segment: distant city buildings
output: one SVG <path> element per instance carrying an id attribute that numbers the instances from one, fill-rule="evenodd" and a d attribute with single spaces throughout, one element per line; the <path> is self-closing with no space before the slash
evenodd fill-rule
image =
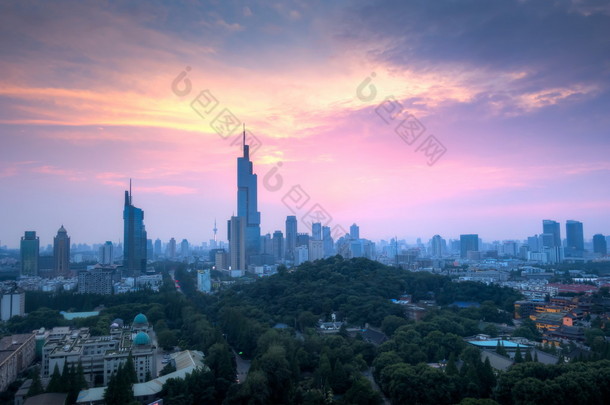
<path id="1" fill-rule="evenodd" d="M 112 265 L 114 262 L 114 247 L 112 242 L 110 241 L 106 241 L 99 249 L 99 263 L 103 265 Z"/>
<path id="2" fill-rule="evenodd" d="M 121 281 L 120 275 L 117 271 L 115 267 L 110 267 L 96 266 L 87 270 L 82 270 L 78 272 L 78 293 L 85 293 L 107 295 L 113 294 L 113 289 L 115 284 Z"/>

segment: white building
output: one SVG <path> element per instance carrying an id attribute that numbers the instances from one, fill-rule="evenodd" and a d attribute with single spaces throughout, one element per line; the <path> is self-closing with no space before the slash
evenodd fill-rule
<path id="1" fill-rule="evenodd" d="M 211 282 L 210 270 L 209 269 L 205 269 L 203 270 L 198 270 L 197 273 L 197 285 L 198 291 L 206 293 L 210 293 L 212 289 Z"/>

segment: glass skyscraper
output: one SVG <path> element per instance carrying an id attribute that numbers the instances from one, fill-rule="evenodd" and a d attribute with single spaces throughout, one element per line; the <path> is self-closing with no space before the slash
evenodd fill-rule
<path id="1" fill-rule="evenodd" d="M 237 158 L 237 181 L 238 185 L 237 198 L 237 216 L 245 219 L 245 250 L 246 264 L 250 264 L 251 256 L 260 254 L 260 213 L 257 209 L 257 175 L 253 173 L 253 165 L 249 157 L 249 146 L 245 142 L 245 132 L 244 130 L 243 149 L 243 157 Z"/>
<path id="2" fill-rule="evenodd" d="M 285 259 L 292 261 L 295 259 L 294 253 L 295 253 L 297 233 L 297 221 L 296 216 L 287 216 L 285 223 L 286 228 L 285 247 Z"/>
<path id="3" fill-rule="evenodd" d="M 582 222 L 571 220 L 566 221 L 566 240 L 567 244 L 566 249 L 566 256 L 573 257 L 582 257 L 584 250 L 584 245 L 583 224 Z"/>
<path id="4" fill-rule="evenodd" d="M 134 276 L 138 276 L 146 271 L 147 251 L 147 236 L 144 224 L 144 214 L 143 210 L 136 207 L 132 204 L 131 190 L 125 192 L 125 202 L 123 215 L 124 223 L 124 271 L 129 275 Z"/>
<path id="5" fill-rule="evenodd" d="M 26 231 L 24 237 L 21 238 L 20 248 L 21 260 L 21 276 L 38 276 L 39 258 L 39 239 L 36 235 L 36 231 Z"/>
<path id="6" fill-rule="evenodd" d="M 551 248 L 560 247 L 562 246 L 561 241 L 560 227 L 560 223 L 552 220 L 543 220 L 543 247 Z"/>

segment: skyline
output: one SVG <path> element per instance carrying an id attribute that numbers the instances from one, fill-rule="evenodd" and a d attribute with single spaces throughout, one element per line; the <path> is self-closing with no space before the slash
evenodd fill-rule
<path id="1" fill-rule="evenodd" d="M 478 0 L 456 6 L 451 3 L 396 2 L 333 4 L 322 10 L 321 3 L 249 4 L 127 5 L 110 2 L 104 4 L 9 2 L 0 4 L 0 68 L 5 74 L 0 80 L 0 189 L 4 190 L 0 212 L 0 244 L 16 248 L 25 231 L 34 230 L 45 247 L 62 223 L 75 243 L 99 243 L 122 240 L 121 195 L 133 177 L 135 205 L 145 211 L 149 238 L 167 241 L 172 237 L 198 242 L 213 239 L 214 219 L 222 223 L 236 211 L 234 159 L 240 155 L 239 129 L 225 139 L 209 126 L 216 112 L 227 107 L 261 143 L 250 151 L 259 182 L 258 199 L 262 235 L 284 229 L 285 216 L 294 214 L 281 201 L 292 186 L 300 185 L 311 198 L 307 208 L 319 203 L 345 231 L 356 222 L 367 239 L 454 237 L 475 232 L 486 240 L 521 239 L 540 233 L 543 218 L 560 222 L 564 237 L 566 220 L 583 221 L 585 238 L 610 233 L 609 151 L 610 71 L 610 6 L 583 1 L 563 1 L 550 6 L 514 1 L 494 5 Z M 409 145 L 374 111 L 387 96 L 394 96 L 426 128 L 423 137 L 435 135 L 447 150 L 432 166 L 417 149 L 420 140 Z M 204 89 L 219 102 L 216 111 L 205 119 L 190 106 Z M 189 95 L 176 95 L 171 84 L 184 72 L 193 87 Z M 273 169 L 284 181 L 278 191 L 264 181 Z M 297 213 L 300 232 L 304 227 L 301 218 L 306 211 Z M 220 226 L 219 239 L 226 240 L 226 229 Z"/>

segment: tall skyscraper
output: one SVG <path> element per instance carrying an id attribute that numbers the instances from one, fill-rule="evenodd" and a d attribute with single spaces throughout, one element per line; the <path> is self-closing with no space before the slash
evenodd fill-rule
<path id="1" fill-rule="evenodd" d="M 350 226 L 350 238 L 354 240 L 356 240 L 360 239 L 359 228 L 355 223 Z"/>
<path id="2" fill-rule="evenodd" d="M 123 216 L 124 222 L 124 248 L 123 252 L 124 270 L 127 275 L 138 276 L 146 271 L 147 249 L 147 236 L 144 221 L 144 211 L 136 207 L 132 204 L 131 183 L 130 184 L 130 190 L 125 192 L 125 200 Z"/>
<path id="3" fill-rule="evenodd" d="M 280 230 L 276 230 L 273 234 L 272 242 L 273 244 L 273 253 L 272 253 L 274 256 L 276 261 L 280 261 L 284 259 L 284 237 L 281 231 Z"/>
<path id="4" fill-rule="evenodd" d="M 54 272 L 55 276 L 61 276 L 68 277 L 71 275 L 70 266 L 70 239 L 64 226 L 62 225 L 54 238 L 53 250 L 54 252 Z"/>
<path id="5" fill-rule="evenodd" d="M 567 241 L 566 252 L 566 256 L 573 257 L 582 257 L 584 252 L 584 245 L 583 224 L 582 222 L 571 220 L 566 221 L 566 237 Z"/>
<path id="6" fill-rule="evenodd" d="M 593 247 L 594 253 L 599 254 L 603 256 L 607 255 L 607 244 L 605 236 L 601 234 L 597 234 L 593 236 Z"/>
<path id="7" fill-rule="evenodd" d="M 26 231 L 24 235 L 21 239 L 20 247 L 21 263 L 21 276 L 38 276 L 39 260 L 39 239 L 36 235 L 36 231 Z"/>
<path id="8" fill-rule="evenodd" d="M 245 219 L 245 252 L 246 262 L 241 269 L 245 269 L 251 257 L 260 253 L 260 213 L 257 209 L 257 176 L 253 171 L 253 166 L 249 156 L 249 145 L 246 144 L 245 137 L 245 128 L 243 134 L 243 157 L 237 158 L 237 181 L 238 185 L 237 198 L 237 216 Z"/>
<path id="9" fill-rule="evenodd" d="M 315 240 L 322 240 L 322 227 L 321 223 L 317 222 L 316 223 L 312 223 L 312 239 Z"/>
<path id="10" fill-rule="evenodd" d="M 479 251 L 479 241 L 478 234 L 465 234 L 460 236 L 460 248 L 461 258 L 467 258 L 469 251 Z"/>
<path id="11" fill-rule="evenodd" d="M 560 223 L 552 220 L 543 220 L 543 247 L 550 248 L 560 247 L 562 246 L 561 242 Z"/>
<path id="12" fill-rule="evenodd" d="M 232 270 L 246 270 L 247 267 L 246 262 L 246 251 L 245 247 L 246 241 L 246 217 L 234 216 L 228 221 L 228 231 L 229 247 L 230 261 L 229 263 Z"/>
<path id="13" fill-rule="evenodd" d="M 285 252 L 285 259 L 294 261 L 295 259 L 294 253 L 296 248 L 297 228 L 297 221 L 296 216 L 287 216 L 285 224 L 286 224 L 286 235 L 285 239 L 286 243 Z"/>

